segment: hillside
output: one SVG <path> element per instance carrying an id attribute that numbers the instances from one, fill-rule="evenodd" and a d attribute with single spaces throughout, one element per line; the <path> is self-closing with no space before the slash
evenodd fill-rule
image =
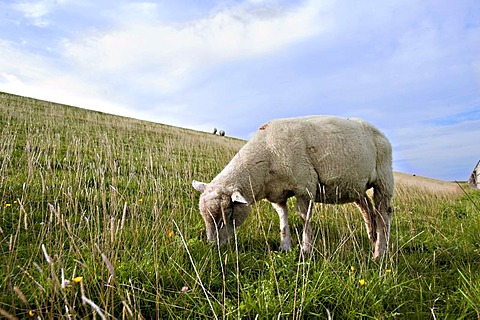
<path id="1" fill-rule="evenodd" d="M 207 181 L 218 173 L 245 142 L 241 140 L 112 115 L 6 94 L 0 92 L 0 255 L 0 316 L 8 318 L 156 318 L 306 318 L 310 317 L 348 319 L 365 318 L 412 318 L 473 319 L 480 315 L 480 298 L 479 193 L 468 190 L 465 196 L 456 184 L 395 172 L 396 185 L 390 254 L 380 261 L 371 261 L 371 250 L 361 216 L 354 205 L 316 205 L 313 211 L 313 225 L 316 236 L 315 253 L 311 260 L 299 253 L 298 239 L 302 226 L 300 218 L 293 213 L 289 218 L 295 237 L 291 253 L 279 252 L 279 225 L 277 213 L 264 201 L 256 204 L 245 224 L 238 229 L 234 243 L 220 249 L 205 243 L 205 225 L 198 211 L 198 195 L 191 186 L 192 178 Z"/>
<path id="2" fill-rule="evenodd" d="M 459 184 L 420 176 L 398 172 L 394 172 L 394 176 L 395 182 L 398 188 L 410 188 L 422 191 L 423 192 L 435 194 L 447 194 L 458 195 L 463 193 L 462 188 Z"/>
<path id="3" fill-rule="evenodd" d="M 76 135 L 82 136 L 94 134 L 91 130 L 95 128 L 96 134 L 101 133 L 108 134 L 111 128 L 125 129 L 132 134 L 138 131 L 144 131 L 153 134 L 158 133 L 157 140 L 151 142 L 162 145 L 162 136 L 175 136 L 179 139 L 189 140 L 198 139 L 211 145 L 212 149 L 228 147 L 230 154 L 234 154 L 243 145 L 244 141 L 230 138 L 222 139 L 203 132 L 199 132 L 182 128 L 112 115 L 48 102 L 4 93 L 0 93 L 3 115 L 0 124 L 4 128 L 10 120 L 26 122 L 30 121 L 47 131 L 51 129 L 53 131 L 45 133 L 56 133 L 72 137 Z M 402 186 L 421 189 L 427 192 L 451 193 L 456 194 L 461 192 L 457 184 L 449 182 L 397 172 L 395 172 L 395 180 L 398 187 Z M 208 158 L 208 151 L 203 157 Z M 128 137 L 133 141 L 134 137 Z"/>

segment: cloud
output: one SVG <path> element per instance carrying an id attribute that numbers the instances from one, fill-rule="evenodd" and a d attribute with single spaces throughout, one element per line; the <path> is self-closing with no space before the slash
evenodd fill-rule
<path id="1" fill-rule="evenodd" d="M 55 63 L 47 59 L 42 56 L 24 52 L 22 47 L 18 48 L 10 42 L 0 40 L 0 71 L 0 91 L 33 97 L 49 101 L 73 105 L 114 114 L 132 116 L 136 115 L 134 111 L 113 102 L 108 101 L 102 93 L 103 89 L 95 84 L 81 81 L 75 75 L 56 68 Z M 13 61 L 22 61 L 19 64 L 11 63 Z"/>
<path id="2" fill-rule="evenodd" d="M 81 68 L 90 70 L 94 65 L 96 72 L 117 74 L 133 73 L 139 76 L 146 70 L 155 70 L 155 75 L 147 78 L 154 89 L 166 93 L 172 93 L 179 89 L 193 72 L 224 63 L 271 53 L 279 50 L 299 40 L 320 32 L 319 25 L 315 19 L 318 7 L 309 3 L 309 6 L 302 6 L 291 11 L 269 6 L 261 7 L 245 4 L 229 7 L 201 19 L 179 24 L 169 24 L 151 20 L 141 23 L 135 18 L 125 21 L 124 25 L 116 31 L 92 35 L 78 39 L 66 39 L 64 45 L 67 56 Z M 151 9 L 151 5 L 146 6 Z"/>
<path id="3" fill-rule="evenodd" d="M 22 50 L 23 47 L 9 41 L 0 40 L 0 55 L 3 57 L 0 60 L 0 69 L 4 75 L 9 75 L 4 79 L 17 79 L 34 80 L 44 79 L 48 73 L 47 68 L 43 68 L 43 58 Z M 22 63 L 11 63 L 18 61 Z"/>
<path id="4" fill-rule="evenodd" d="M 50 21 L 46 17 L 49 13 L 59 5 L 65 4 L 66 0 L 54 0 L 56 1 L 48 0 L 41 0 L 39 1 L 26 1 L 18 3 L 13 4 L 12 8 L 22 13 L 24 17 L 31 21 L 32 24 L 38 27 L 45 27 L 50 25 Z"/>
<path id="5" fill-rule="evenodd" d="M 13 5 L 13 8 L 23 13 L 25 17 L 29 18 L 33 18 L 35 19 L 40 18 L 47 14 L 49 11 L 48 6 L 48 2 L 46 1 L 39 1 L 37 2 L 24 2 Z"/>

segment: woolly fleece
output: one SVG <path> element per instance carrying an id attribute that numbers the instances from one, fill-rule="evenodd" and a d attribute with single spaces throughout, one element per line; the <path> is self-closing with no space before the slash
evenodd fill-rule
<path id="1" fill-rule="evenodd" d="M 373 126 L 359 119 L 346 119 L 330 116 L 310 116 L 306 117 L 273 120 L 261 126 L 249 142 L 241 149 L 224 169 L 208 185 L 194 181 L 193 186 L 202 193 L 200 197 L 200 210 L 206 223 L 208 240 L 213 241 L 218 238 L 221 243 L 225 243 L 233 233 L 233 220 L 236 227 L 243 223 L 250 210 L 250 206 L 234 201 L 232 193 L 240 194 L 249 205 L 264 198 L 272 203 L 279 214 L 281 222 L 282 249 L 288 250 L 290 246 L 290 236 L 286 206 L 286 200 L 293 195 L 297 198 L 297 210 L 304 222 L 303 244 L 302 249 L 310 254 L 312 250 L 308 207 L 310 200 L 325 203 L 339 203 L 356 202 L 362 210 L 369 236 L 374 246 L 374 258 L 386 251 L 390 227 L 391 211 L 390 207 L 394 184 L 392 169 L 392 153 L 391 146 L 386 136 Z M 366 194 L 366 190 L 374 186 L 375 209 Z"/>

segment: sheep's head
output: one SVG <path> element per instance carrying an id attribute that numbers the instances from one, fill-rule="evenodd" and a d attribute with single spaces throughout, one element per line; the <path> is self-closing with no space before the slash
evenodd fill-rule
<path id="1" fill-rule="evenodd" d="M 199 204 L 201 213 L 206 225 L 207 237 L 207 241 L 222 244 L 227 243 L 233 234 L 235 229 L 244 222 L 250 210 L 248 202 L 241 194 L 238 190 L 229 190 L 226 188 L 200 182 L 194 180 L 192 184 L 195 189 L 201 192 Z"/>

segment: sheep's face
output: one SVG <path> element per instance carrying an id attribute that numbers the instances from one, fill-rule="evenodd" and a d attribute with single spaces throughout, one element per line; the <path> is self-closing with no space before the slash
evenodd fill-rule
<path id="1" fill-rule="evenodd" d="M 237 191 L 230 191 L 221 187 L 212 186 L 194 181 L 193 186 L 201 192 L 199 205 L 201 213 L 206 225 L 207 237 L 207 241 L 215 243 L 226 244 L 234 233 L 234 229 L 241 225 L 245 220 L 248 215 L 250 208 L 244 197 Z"/>

